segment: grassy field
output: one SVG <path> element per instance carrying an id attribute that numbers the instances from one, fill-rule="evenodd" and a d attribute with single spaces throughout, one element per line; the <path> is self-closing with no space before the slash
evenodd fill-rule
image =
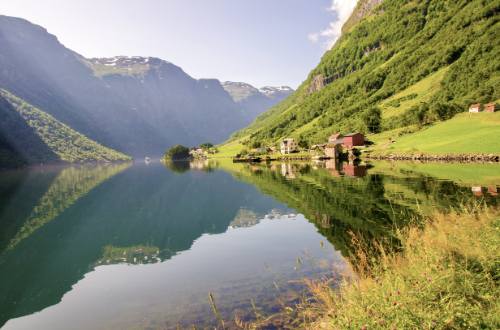
<path id="1" fill-rule="evenodd" d="M 308 282 L 314 298 L 311 303 L 305 302 L 292 311 L 288 311 L 290 319 L 294 320 L 293 328 L 310 329 L 498 329 L 500 325 L 500 312 L 498 278 L 500 274 L 498 263 L 500 256 L 500 236 L 498 230 L 500 223 L 500 213 L 496 210 L 483 210 L 473 209 L 464 214 L 437 214 L 430 218 L 428 223 L 423 229 L 415 227 L 401 234 L 403 241 L 404 252 L 395 254 L 387 253 L 377 266 L 364 268 L 357 279 L 344 282 L 339 289 L 332 289 L 326 282 Z M 360 243 L 359 260 L 369 260 L 369 251 L 365 251 Z M 354 265 L 361 269 L 367 265 Z"/>
<path id="2" fill-rule="evenodd" d="M 396 131 L 385 132 L 378 135 L 374 135 L 369 138 L 377 144 L 371 149 L 378 153 L 416 153 L 441 154 L 464 154 L 471 153 L 500 154 L 500 112 L 495 113 L 482 113 L 476 114 L 462 113 L 449 120 L 437 123 L 414 133 L 398 136 L 405 129 L 400 129 Z M 389 137 L 394 139 L 395 143 L 387 143 Z"/>
<path id="3" fill-rule="evenodd" d="M 218 152 L 218 153 L 212 155 L 211 154 L 209 158 L 231 158 L 242 151 L 245 147 L 245 146 L 241 144 L 239 140 L 235 140 L 226 143 L 222 145 L 217 146 Z"/>
<path id="4" fill-rule="evenodd" d="M 441 82 L 448 70 L 448 66 L 434 73 L 424 79 L 391 97 L 380 104 L 380 107 L 382 111 L 382 118 L 384 119 L 403 114 L 412 107 L 421 103 L 429 101 L 434 94 L 439 91 Z"/>

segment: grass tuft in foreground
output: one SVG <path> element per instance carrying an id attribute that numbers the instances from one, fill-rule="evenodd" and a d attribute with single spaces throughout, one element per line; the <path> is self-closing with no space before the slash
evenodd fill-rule
<path id="1" fill-rule="evenodd" d="M 498 286 L 500 277 L 500 212 L 493 210 L 476 212 L 470 210 L 465 214 L 453 213 L 445 215 L 436 213 L 423 229 L 415 227 L 401 234 L 404 247 L 403 252 L 398 254 L 383 254 L 378 264 L 367 272 L 362 272 L 357 281 L 345 282 L 335 291 L 325 282 L 309 282 L 313 299 L 296 307 L 297 318 L 303 320 L 299 328 L 319 329 L 500 329 L 500 291 Z M 367 256 L 366 252 L 361 249 L 358 254 Z M 366 269 L 363 264 L 359 269 Z"/>

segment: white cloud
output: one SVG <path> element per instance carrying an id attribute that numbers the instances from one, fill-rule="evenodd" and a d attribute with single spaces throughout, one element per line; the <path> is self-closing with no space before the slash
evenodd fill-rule
<path id="1" fill-rule="evenodd" d="M 325 47 L 325 48 L 330 49 L 341 35 L 341 30 L 344 23 L 348 19 L 357 3 L 357 0 L 333 0 L 328 10 L 332 13 L 333 17 L 333 21 L 326 28 L 319 32 L 312 33 L 307 36 L 309 40 L 314 43 L 321 41 Z"/>

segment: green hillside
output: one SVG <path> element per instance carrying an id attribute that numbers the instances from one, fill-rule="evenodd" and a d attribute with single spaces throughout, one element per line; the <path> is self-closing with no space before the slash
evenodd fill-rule
<path id="1" fill-rule="evenodd" d="M 39 163 L 62 161 L 72 163 L 90 161 L 109 161 L 130 160 L 128 156 L 101 145 L 91 140 L 60 122 L 50 115 L 32 106 L 4 90 L 0 90 L 0 109 L 2 114 L 7 120 L 3 122 L 0 128 L 0 167 L 8 167 Z M 23 130 L 19 130 L 20 126 Z"/>
<path id="2" fill-rule="evenodd" d="M 420 128 L 432 123 L 449 119 L 459 112 L 466 111 L 470 103 L 495 101 L 500 98 L 499 56 L 500 28 L 499 22 L 500 0 L 487 1 L 483 0 L 386 0 L 381 2 L 377 0 L 360 0 L 348 27 L 332 49 L 325 54 L 319 64 L 295 93 L 283 102 L 258 118 L 253 124 L 235 134 L 230 141 L 248 145 L 257 142 L 267 144 L 276 143 L 281 138 L 290 136 L 309 143 L 323 142 L 333 132 L 361 131 L 367 133 L 374 133 L 412 126 Z"/>
<path id="3" fill-rule="evenodd" d="M 449 120 L 430 125 L 414 133 L 397 137 L 398 132 L 391 131 L 369 137 L 376 143 L 373 149 L 374 154 L 403 153 L 416 153 L 449 154 L 472 153 L 496 154 L 500 153 L 500 112 L 494 113 L 481 113 L 475 114 L 465 113 L 459 114 Z M 390 138 L 394 143 L 388 142 Z"/>

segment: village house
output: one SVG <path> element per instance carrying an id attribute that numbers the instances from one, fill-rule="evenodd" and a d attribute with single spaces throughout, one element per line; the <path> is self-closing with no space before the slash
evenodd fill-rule
<path id="1" fill-rule="evenodd" d="M 481 103 L 478 103 L 470 105 L 469 110 L 470 113 L 478 113 L 482 111 L 481 107 Z"/>
<path id="2" fill-rule="evenodd" d="M 364 135 L 360 133 L 349 133 L 343 137 L 343 145 L 347 148 L 351 148 L 357 146 L 364 146 L 365 142 Z"/>
<path id="3" fill-rule="evenodd" d="M 281 154 L 289 154 L 294 152 L 297 151 L 297 145 L 294 139 L 292 138 L 288 138 L 286 139 L 285 139 L 281 142 L 280 147 Z"/>
<path id="4" fill-rule="evenodd" d="M 497 108 L 497 104 L 494 102 L 486 104 L 485 103 L 484 110 L 486 112 L 487 112 L 491 113 L 496 112 Z"/>
<path id="5" fill-rule="evenodd" d="M 189 154 L 193 157 L 200 157 L 205 155 L 205 153 L 203 149 L 201 148 L 192 148 L 189 152 Z"/>

